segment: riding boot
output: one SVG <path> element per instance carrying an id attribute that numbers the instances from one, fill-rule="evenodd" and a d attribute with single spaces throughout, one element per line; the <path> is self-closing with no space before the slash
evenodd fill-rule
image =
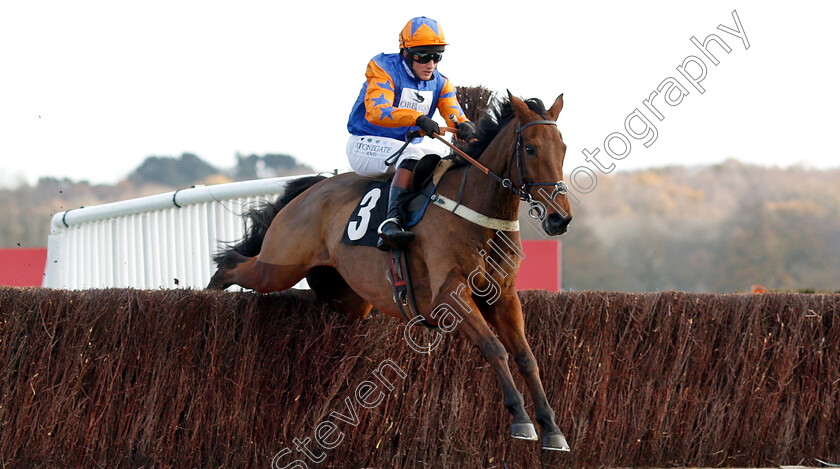
<path id="1" fill-rule="evenodd" d="M 413 168 L 401 167 L 397 169 L 390 188 L 387 218 L 379 227 L 378 232 L 380 238 L 377 243 L 377 248 L 383 251 L 391 249 L 402 249 L 414 239 L 415 235 L 413 232 L 404 230 L 402 218 L 400 214 L 400 207 L 409 192 L 410 185 L 413 174 Z"/>

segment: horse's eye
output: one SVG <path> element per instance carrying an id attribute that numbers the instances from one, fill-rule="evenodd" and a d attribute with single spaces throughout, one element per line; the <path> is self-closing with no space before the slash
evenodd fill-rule
<path id="1" fill-rule="evenodd" d="M 531 145 L 527 145 L 525 147 L 524 146 L 525 152 L 528 156 L 532 157 L 536 156 L 537 152 L 537 150 L 535 146 Z"/>

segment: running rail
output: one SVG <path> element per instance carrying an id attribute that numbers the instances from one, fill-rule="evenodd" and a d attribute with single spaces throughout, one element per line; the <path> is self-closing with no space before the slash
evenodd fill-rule
<path id="1" fill-rule="evenodd" d="M 52 217 L 43 287 L 63 289 L 120 288 L 153 289 L 164 288 L 204 288 L 215 270 L 212 256 L 222 242 L 237 241 L 244 233 L 245 227 L 240 216 L 242 212 L 265 200 L 272 200 L 283 191 L 289 181 L 303 176 L 292 176 L 189 188 L 135 199 L 59 212 Z M 297 287 L 307 287 L 304 280 Z"/>

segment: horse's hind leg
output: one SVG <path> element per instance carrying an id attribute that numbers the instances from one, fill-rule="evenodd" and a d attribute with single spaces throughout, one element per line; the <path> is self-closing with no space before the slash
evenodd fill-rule
<path id="1" fill-rule="evenodd" d="M 555 422 L 555 415 L 547 399 L 540 377 L 537 363 L 525 336 L 523 316 L 519 297 L 513 292 L 507 295 L 502 295 L 486 314 L 488 321 L 493 325 L 505 347 L 511 354 L 526 382 L 535 404 L 536 418 L 543 430 L 542 447 L 547 450 L 566 451 L 571 450 L 563 434 Z"/>
<path id="2" fill-rule="evenodd" d="M 263 293 L 285 290 L 292 287 L 306 275 L 301 266 L 291 265 L 283 266 L 261 262 L 257 257 L 247 257 L 235 251 L 229 251 L 220 263 L 218 268 L 207 287 L 209 289 L 225 289 L 234 284 Z"/>
<path id="3" fill-rule="evenodd" d="M 327 303 L 334 309 L 346 315 L 361 319 L 367 317 L 371 310 L 371 304 L 359 296 L 356 292 L 352 290 L 341 275 L 334 268 L 326 266 L 318 266 L 313 268 L 307 276 L 307 282 L 319 300 Z"/>
<path id="4" fill-rule="evenodd" d="M 228 251 L 220 262 L 216 272 L 215 272 L 206 288 L 207 289 L 216 290 L 214 289 L 223 290 L 229 287 L 235 283 L 232 279 L 232 272 L 235 267 L 249 258 L 242 255 L 235 251 L 232 250 Z"/>

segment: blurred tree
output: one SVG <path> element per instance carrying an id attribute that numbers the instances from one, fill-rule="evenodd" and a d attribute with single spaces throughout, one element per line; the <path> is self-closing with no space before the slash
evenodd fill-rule
<path id="1" fill-rule="evenodd" d="M 814 202 L 794 199 L 779 203 L 770 202 L 745 204 L 727 223 L 720 245 L 717 279 L 714 289 L 718 291 L 744 291 L 753 283 L 759 283 L 773 290 L 793 290 L 805 288 L 833 291 L 839 289 L 840 247 L 836 242 L 838 230 L 836 212 Z"/>
<path id="2" fill-rule="evenodd" d="M 180 158 L 151 156 L 145 159 L 143 163 L 129 175 L 128 179 L 135 185 L 157 184 L 173 188 L 189 187 L 203 180 L 211 175 L 219 173 L 218 169 L 191 153 L 183 153 Z"/>
<path id="3" fill-rule="evenodd" d="M 235 180 L 245 180 L 303 174 L 310 174 L 316 171 L 309 166 L 299 163 L 294 157 L 284 154 L 267 154 L 263 156 L 259 156 L 254 154 L 247 156 L 236 154 L 237 162 L 233 171 Z"/>

